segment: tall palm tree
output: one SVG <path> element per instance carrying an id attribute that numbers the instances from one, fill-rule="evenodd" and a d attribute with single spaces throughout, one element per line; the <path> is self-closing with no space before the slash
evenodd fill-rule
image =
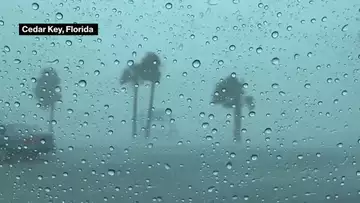
<path id="1" fill-rule="evenodd" d="M 141 66 L 138 64 L 134 64 L 133 66 L 129 66 L 129 67 L 125 69 L 120 79 L 120 84 L 123 85 L 127 83 L 130 83 L 132 86 L 134 92 L 133 105 L 133 109 L 132 128 L 132 136 L 135 137 L 136 137 L 137 133 L 137 110 L 138 92 L 139 86 L 142 81 L 139 75 L 141 75 L 139 73 Z"/>
<path id="2" fill-rule="evenodd" d="M 36 86 L 34 90 L 36 98 L 38 99 L 41 106 L 41 108 L 46 109 L 46 110 L 50 109 L 49 124 L 48 129 L 50 133 L 53 133 L 53 127 L 52 122 L 54 118 L 55 105 L 57 101 L 61 100 L 62 96 L 60 92 L 55 90 L 60 89 L 60 79 L 56 71 L 52 68 L 47 68 L 42 70 L 41 76 L 37 79 Z"/>
<path id="3" fill-rule="evenodd" d="M 123 85 L 127 83 L 131 83 L 133 85 L 134 89 L 133 113 L 133 123 L 132 127 L 133 135 L 134 137 L 137 133 L 137 109 L 138 91 L 139 85 L 147 81 L 151 83 L 151 93 L 149 101 L 149 105 L 147 122 L 146 131 L 146 138 L 150 137 L 150 132 L 152 117 L 152 111 L 154 98 L 155 88 L 156 83 L 159 82 L 161 75 L 159 67 L 160 67 L 160 58 L 156 54 L 152 52 L 148 52 L 142 60 L 141 63 L 137 63 L 125 69 L 120 80 L 120 84 Z"/>
<path id="4" fill-rule="evenodd" d="M 145 138 L 149 138 L 150 134 L 152 118 L 153 106 L 155 90 L 155 86 L 157 82 L 160 82 L 161 74 L 160 70 L 160 66 L 161 64 L 160 59 L 155 53 L 149 52 L 148 52 L 141 62 L 142 67 L 141 78 L 145 81 L 147 81 L 151 83 L 151 88 L 148 111 L 148 115 L 146 129 L 146 133 Z"/>
<path id="5" fill-rule="evenodd" d="M 242 109 L 245 103 L 248 107 L 251 110 L 255 108 L 254 102 L 254 98 L 251 96 L 244 96 L 245 92 L 244 93 L 243 86 L 244 82 L 238 80 L 234 74 L 232 74 L 225 79 L 221 79 L 219 83 L 217 83 L 215 89 L 214 93 L 212 97 L 212 102 L 215 104 L 221 104 L 223 107 L 228 109 L 233 108 L 234 112 L 233 114 L 234 120 L 234 131 L 233 133 L 235 141 L 240 140 L 241 123 Z"/>

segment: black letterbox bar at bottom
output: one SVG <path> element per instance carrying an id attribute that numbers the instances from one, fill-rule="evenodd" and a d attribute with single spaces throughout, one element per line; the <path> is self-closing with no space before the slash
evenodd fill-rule
<path id="1" fill-rule="evenodd" d="M 98 24 L 97 24 L 91 23 L 93 24 L 19 24 L 19 35 L 98 35 Z"/>

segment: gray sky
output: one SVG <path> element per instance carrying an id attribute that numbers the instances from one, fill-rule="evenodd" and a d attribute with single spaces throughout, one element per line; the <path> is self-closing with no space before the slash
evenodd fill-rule
<path id="1" fill-rule="evenodd" d="M 298 140 L 299 145 L 305 147 L 318 147 L 322 141 L 333 147 L 339 142 L 355 144 L 359 131 L 358 124 L 360 119 L 359 88 L 360 39 L 359 34 L 360 17 L 359 4 L 356 0 L 339 1 L 315 1 L 311 4 L 307 1 L 263 1 L 262 5 L 255 1 L 240 1 L 237 5 L 230 1 L 211 1 L 211 6 L 205 1 L 173 1 L 171 10 L 165 7 L 166 1 L 135 1 L 133 5 L 125 1 L 85 1 L 81 3 L 69 1 L 36 1 L 40 6 L 38 10 L 33 10 L 30 1 L 15 0 L 2 5 L 0 9 L 0 20 L 4 20 L 4 26 L 0 26 L 0 50 L 9 45 L 11 52 L 1 53 L 0 85 L 4 88 L 0 104 L 1 110 L 8 118 L 0 118 L 4 122 L 25 122 L 45 127 L 49 113 L 36 108 L 36 100 L 28 98 L 34 85 L 30 78 L 39 76 L 41 68 L 54 67 L 62 80 L 63 103 L 58 105 L 58 110 L 55 114 L 57 121 L 55 128 L 59 144 L 65 147 L 69 145 L 110 145 L 116 143 L 128 145 L 131 140 L 132 90 L 122 91 L 119 82 L 119 76 L 129 60 L 140 61 L 147 51 L 157 52 L 162 60 L 163 77 L 160 86 L 156 88 L 155 107 L 163 109 L 172 108 L 181 138 L 161 144 L 174 145 L 180 140 L 189 140 L 194 144 L 208 144 L 218 141 L 222 144 L 228 144 L 232 138 L 232 123 L 223 128 L 228 111 L 219 106 L 211 107 L 209 103 L 216 82 L 234 72 L 249 84 L 247 92 L 256 99 L 256 116 L 249 118 L 247 109 L 244 109 L 243 127 L 247 129 L 244 138 L 252 141 L 246 145 L 264 147 L 268 145 L 279 148 L 281 143 L 286 147 L 293 147 L 293 141 Z M 73 37 L 69 36 L 43 37 L 17 36 L 18 22 L 67 22 L 99 23 L 99 37 Z M 143 112 L 147 109 L 150 87 L 141 86 L 139 107 Z M 212 141 L 200 142 L 214 128 L 218 129 Z M 202 62 L 200 68 L 193 68 L 192 63 L 196 58 Z M 83 88 L 76 85 L 79 80 L 87 80 L 87 86 Z M 54 10 L 51 6 L 63 3 L 62 9 Z M 279 64 L 273 65 L 271 60 L 276 57 L 280 59 Z M 202 129 L 202 122 L 210 122 L 209 128 Z M 62 12 L 63 20 L 55 19 L 58 12 Z M 264 134 L 265 128 L 272 128 L 272 133 Z M 278 38 L 272 38 L 274 30 L 278 32 Z M 21 64 L 15 64 L 14 59 L 21 59 Z M 199 117 L 200 112 L 207 114 L 203 119 Z M 215 114 L 215 119 L 208 119 L 209 114 Z M 14 106 L 15 101 L 22 103 L 19 107 Z M 94 16 L 93 6 L 100 17 Z M 66 44 L 66 40 L 71 40 L 71 47 Z M 229 50 L 231 45 L 236 46 L 234 51 Z M 101 75 L 93 74 L 98 69 Z M 271 87 L 275 82 L 279 88 Z M 73 113 L 69 113 L 68 109 L 73 109 Z M 89 116 L 84 116 L 85 112 L 89 112 Z M 109 121 L 111 114 L 115 118 Z M 266 141 L 265 137 L 270 137 L 270 141 Z"/>

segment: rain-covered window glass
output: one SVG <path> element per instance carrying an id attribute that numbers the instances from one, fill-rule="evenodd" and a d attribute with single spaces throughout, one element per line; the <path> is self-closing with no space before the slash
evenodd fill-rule
<path id="1" fill-rule="evenodd" d="M 99 203 L 103 202 L 146 203 L 155 202 L 178 203 L 230 203 L 234 202 L 307 203 L 360 202 L 360 169 L 359 164 L 360 126 L 360 0 L 175 0 L 160 1 L 150 0 L 9 0 L 0 2 L 0 203 Z M 68 24 L 79 27 L 63 31 L 55 29 L 53 34 L 42 32 L 40 28 L 21 27 L 21 23 Z M 87 35 L 81 26 L 90 23 L 98 24 L 97 34 Z"/>

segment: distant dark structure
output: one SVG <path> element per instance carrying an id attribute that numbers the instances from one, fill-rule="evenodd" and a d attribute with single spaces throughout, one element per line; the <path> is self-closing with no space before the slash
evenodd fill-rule
<path id="1" fill-rule="evenodd" d="M 235 73 L 233 73 L 225 79 L 221 79 L 219 83 L 217 83 L 215 89 L 214 93 L 212 97 L 212 102 L 215 104 L 219 105 L 219 104 L 228 109 L 233 108 L 234 112 L 233 114 L 234 120 L 234 137 L 235 141 L 240 140 L 241 123 L 242 109 L 245 103 L 251 111 L 255 108 L 254 99 L 252 96 L 245 96 L 245 92 L 243 88 L 244 82 L 237 79 Z"/>
<path id="2" fill-rule="evenodd" d="M 42 70 L 41 76 L 37 79 L 36 83 L 36 87 L 34 90 L 36 98 L 37 98 L 42 109 L 51 111 L 50 112 L 49 123 L 48 129 L 50 133 L 53 133 L 53 127 L 52 122 L 54 119 L 54 114 L 56 102 L 61 100 L 62 96 L 60 92 L 60 79 L 56 71 L 52 68 L 47 68 Z"/>
<path id="3" fill-rule="evenodd" d="M 138 91 L 139 85 L 145 82 L 151 82 L 151 93 L 149 101 L 148 116 L 146 130 L 146 137 L 147 139 L 150 135 L 152 116 L 152 111 L 154 99 L 155 89 L 156 82 L 160 82 L 161 76 L 160 68 L 161 64 L 160 58 L 156 54 L 152 52 L 148 52 L 145 56 L 141 61 L 141 63 L 137 63 L 133 65 L 126 68 L 123 73 L 120 80 L 120 84 L 123 85 L 129 82 L 133 86 L 134 90 L 133 112 L 132 127 L 132 132 L 133 136 L 137 136 L 137 109 Z"/>

